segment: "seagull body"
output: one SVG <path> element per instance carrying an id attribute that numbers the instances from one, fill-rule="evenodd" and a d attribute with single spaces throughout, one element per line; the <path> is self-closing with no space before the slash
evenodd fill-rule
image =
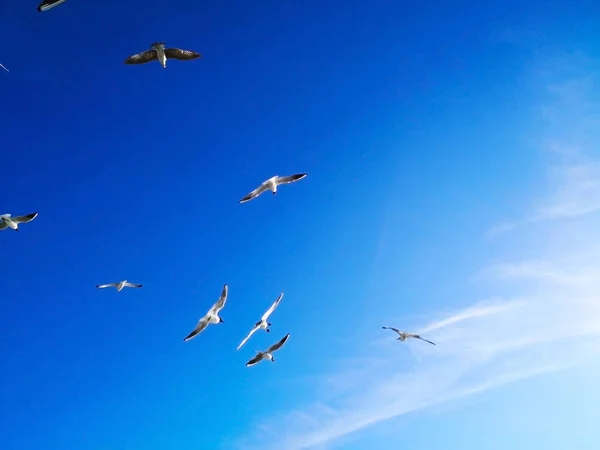
<path id="1" fill-rule="evenodd" d="M 38 213 L 36 212 L 30 214 L 19 216 L 12 217 L 11 214 L 4 214 L 0 215 L 0 230 L 3 230 L 7 228 L 11 228 L 15 231 L 19 231 L 18 225 L 22 223 L 27 223 L 31 221 L 37 217 Z"/>
<path id="2" fill-rule="evenodd" d="M 44 0 L 37 6 L 37 11 L 40 12 L 46 11 L 59 5 L 65 2 L 67 0 Z"/>
<path id="3" fill-rule="evenodd" d="M 267 350 L 263 352 L 259 352 L 250 360 L 246 364 L 247 368 L 254 365 L 265 359 L 271 360 L 271 362 L 275 362 L 273 355 L 273 353 L 281 348 L 285 343 L 288 339 L 291 333 L 287 333 L 280 341 L 273 345 Z"/>
<path id="4" fill-rule="evenodd" d="M 391 327 L 384 326 L 381 328 L 385 329 L 389 329 L 392 330 L 397 333 L 399 337 L 398 336 L 397 340 L 405 341 L 406 339 L 411 338 L 418 339 L 429 343 L 433 345 L 437 345 L 436 344 L 428 340 L 424 339 L 417 334 L 413 334 L 401 331 L 395 328 Z"/>
<path id="5" fill-rule="evenodd" d="M 157 59 L 165 69 L 167 60 L 167 59 L 190 60 L 198 58 L 202 55 L 193 51 L 176 48 L 165 48 L 165 42 L 156 42 L 152 44 L 150 49 L 134 55 L 130 56 L 125 60 L 125 64 L 143 64 Z"/>
<path id="6" fill-rule="evenodd" d="M 300 174 L 296 174 L 289 176 L 283 176 L 283 177 L 276 175 L 265 181 L 257 188 L 240 200 L 240 203 L 244 203 L 257 197 L 268 190 L 270 190 L 274 196 L 277 192 L 277 187 L 282 184 L 286 184 L 295 182 L 307 176 L 306 172 Z"/>
<path id="7" fill-rule="evenodd" d="M 210 324 L 216 324 L 225 322 L 218 315 L 220 311 L 225 305 L 227 299 L 228 291 L 228 287 L 225 283 L 221 295 L 219 299 L 211 308 L 206 314 L 206 315 L 199 320 L 196 327 L 189 335 L 184 338 L 184 342 L 189 341 L 200 333 Z"/>
<path id="8" fill-rule="evenodd" d="M 266 332 L 270 332 L 271 322 L 267 322 L 268 317 L 272 314 L 277 307 L 281 300 L 284 294 L 282 291 L 277 299 L 263 315 L 259 321 L 255 324 L 253 328 L 243 341 L 239 345 L 237 349 L 238 350 L 247 342 L 254 333 L 260 329 L 266 330 Z"/>
<path id="9" fill-rule="evenodd" d="M 142 288 L 143 285 L 139 284 L 131 283 L 126 280 L 123 280 L 123 281 L 101 285 L 97 285 L 96 288 L 102 289 L 104 288 L 115 287 L 117 291 L 118 292 L 119 292 L 125 287 L 138 288 Z"/>
<path id="10" fill-rule="evenodd" d="M 0 67 L 6 71 L 9 72 L 9 71 L 4 65 L 0 64 Z"/>

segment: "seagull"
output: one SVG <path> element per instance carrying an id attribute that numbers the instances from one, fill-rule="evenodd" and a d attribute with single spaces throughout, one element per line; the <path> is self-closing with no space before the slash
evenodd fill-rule
<path id="1" fill-rule="evenodd" d="M 101 285 L 97 285 L 96 288 L 102 289 L 104 288 L 115 287 L 117 291 L 118 292 L 119 292 L 125 287 L 138 288 L 142 288 L 143 284 L 137 284 L 128 282 L 127 280 L 123 280 L 123 281 Z"/>
<path id="2" fill-rule="evenodd" d="M 46 11 L 59 5 L 66 1 L 67 0 L 44 0 L 37 6 L 37 11 L 40 12 Z"/>
<path id="3" fill-rule="evenodd" d="M 9 72 L 9 71 L 5 66 L 0 63 L 0 67 L 6 71 Z"/>
<path id="4" fill-rule="evenodd" d="M 150 49 L 134 55 L 130 56 L 125 60 L 125 64 L 143 64 L 154 60 L 158 60 L 162 64 L 163 68 L 166 68 L 167 59 L 190 60 L 202 57 L 199 53 L 193 51 L 176 48 L 165 48 L 165 42 L 156 42 L 151 44 L 151 48 Z"/>
<path id="5" fill-rule="evenodd" d="M 219 312 L 224 306 L 226 302 L 228 293 L 228 288 L 227 284 L 225 284 L 219 299 L 211 308 L 206 314 L 206 315 L 199 320 L 195 328 L 189 335 L 184 338 L 184 342 L 189 341 L 204 330 L 209 324 L 213 324 L 224 323 L 223 319 L 218 316 Z"/>
<path id="6" fill-rule="evenodd" d="M 261 318 L 261 320 L 256 323 L 253 328 L 243 341 L 239 345 L 237 348 L 238 351 L 249 339 L 257 330 L 262 329 L 267 330 L 265 331 L 270 332 L 269 328 L 267 328 L 271 326 L 271 323 L 267 322 L 268 317 L 272 314 L 277 307 L 281 300 L 284 294 L 282 291 L 277 299 L 263 315 Z"/>
<path id="7" fill-rule="evenodd" d="M 257 188 L 240 200 L 240 203 L 244 203 L 257 197 L 266 191 L 269 190 L 275 195 L 277 191 L 277 187 L 282 184 L 292 183 L 297 181 L 307 176 L 307 173 L 303 173 L 299 174 L 295 174 L 290 176 L 285 176 L 281 177 L 277 175 L 265 181 Z"/>
<path id="8" fill-rule="evenodd" d="M 276 351 L 282 347 L 288 339 L 291 333 L 287 333 L 280 341 L 270 347 L 267 351 L 263 352 L 257 352 L 256 356 L 255 356 L 245 364 L 248 367 L 255 365 L 264 359 L 270 359 L 273 363 L 275 360 L 272 353 Z"/>
<path id="9" fill-rule="evenodd" d="M 385 329 L 389 329 L 392 330 L 398 334 L 399 335 L 398 340 L 404 341 L 409 338 L 413 338 L 422 340 L 423 341 L 427 342 L 433 345 L 437 345 L 436 344 L 428 340 L 424 339 L 418 335 L 405 332 L 403 332 L 395 328 L 391 327 L 384 326 L 381 328 Z"/>
<path id="10" fill-rule="evenodd" d="M 35 212 L 30 214 L 25 215 L 12 217 L 11 214 L 4 214 L 0 215 L 0 230 L 4 230 L 8 227 L 16 231 L 19 231 L 18 225 L 22 223 L 27 223 L 31 221 L 37 217 L 39 213 Z"/>

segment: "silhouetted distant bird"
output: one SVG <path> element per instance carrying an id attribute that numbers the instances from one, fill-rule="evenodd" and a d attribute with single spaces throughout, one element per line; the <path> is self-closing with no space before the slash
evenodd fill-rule
<path id="1" fill-rule="evenodd" d="M 44 0 L 37 6 L 37 11 L 40 12 L 46 11 L 59 5 L 66 1 L 67 0 Z"/>
<path id="2" fill-rule="evenodd" d="M 256 356 L 246 363 L 246 366 L 249 367 L 254 365 L 258 363 L 264 359 L 269 359 L 273 362 L 276 362 L 272 354 L 283 346 L 290 336 L 290 332 L 278 342 L 270 347 L 264 352 L 257 352 Z"/>
<path id="3" fill-rule="evenodd" d="M 424 339 L 418 335 L 405 332 L 403 332 L 395 328 L 391 327 L 384 326 L 381 328 L 385 329 L 389 329 L 394 331 L 399 335 L 398 340 L 404 341 L 409 338 L 413 338 L 422 340 L 423 341 L 427 342 L 433 345 L 437 345 L 436 344 L 428 340 Z"/>
<path id="4" fill-rule="evenodd" d="M 255 332 L 260 329 L 263 329 L 270 333 L 269 327 L 271 326 L 271 323 L 267 322 L 268 317 L 272 314 L 277 307 L 282 298 L 284 294 L 282 291 L 276 300 L 270 307 L 262 316 L 260 321 L 258 321 L 250 332 L 246 337 L 239 345 L 237 349 L 238 351 L 242 347 Z"/>
<path id="5" fill-rule="evenodd" d="M 10 228 L 16 231 L 20 231 L 18 225 L 23 223 L 27 223 L 31 221 L 37 217 L 38 213 L 36 212 L 30 214 L 19 216 L 12 217 L 11 214 L 4 214 L 0 215 L 0 230 L 3 230 L 7 228 Z"/>
<path id="6" fill-rule="evenodd" d="M 143 64 L 157 59 L 162 65 L 165 69 L 167 59 L 192 60 L 202 56 L 198 53 L 193 51 L 176 48 L 165 48 L 165 42 L 157 42 L 152 44 L 150 49 L 137 54 L 132 55 L 125 60 L 125 64 Z"/>
<path id="7" fill-rule="evenodd" d="M 137 284 L 128 282 L 127 280 L 123 280 L 123 281 L 101 285 L 97 285 L 96 288 L 102 289 L 104 288 L 115 287 L 118 293 L 119 292 L 125 287 L 136 288 L 141 288 L 144 286 L 141 284 Z"/>
<path id="8" fill-rule="evenodd" d="M 302 179 L 308 175 L 306 173 L 302 173 L 289 176 L 285 176 L 281 177 L 277 175 L 265 181 L 256 189 L 250 193 L 240 200 L 240 203 L 244 203 L 257 197 L 267 190 L 270 190 L 274 196 L 277 192 L 277 187 L 282 184 L 292 183 Z"/>
<path id="9" fill-rule="evenodd" d="M 210 324 L 216 324 L 225 322 L 218 316 L 219 312 L 224 306 L 226 302 L 228 293 L 228 287 L 225 283 L 221 295 L 219 299 L 211 308 L 206 314 L 206 315 L 199 320 L 196 327 L 189 335 L 184 338 L 184 342 L 190 340 L 200 333 Z"/>

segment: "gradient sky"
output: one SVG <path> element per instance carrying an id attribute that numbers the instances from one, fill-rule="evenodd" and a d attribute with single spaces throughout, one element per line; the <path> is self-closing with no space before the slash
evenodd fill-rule
<path id="1" fill-rule="evenodd" d="M 0 439 L 4 450 L 259 449 L 263 450 L 420 448 L 426 450 L 532 450 L 597 449 L 600 445 L 597 379 L 600 375 L 600 42 L 600 7 L 596 1 L 406 2 L 395 0 L 349 1 L 173 2 L 168 13 L 164 2 L 92 2 L 69 0 L 55 9 L 38 14 L 36 1 L 4 1 L 0 15 L 1 61 L 11 72 L 0 71 L 1 213 L 40 213 L 33 223 L 0 232 L 0 253 L 5 261 L 0 276 Z M 201 52 L 202 60 L 126 67 L 122 60 L 156 41 Z M 229 300 L 221 315 L 225 321 L 184 344 L 182 340 L 217 299 L 224 282 L 229 284 Z M 237 201 L 266 178 L 307 171 L 307 179 L 241 206 Z M 259 332 L 237 353 L 237 345 L 282 289 L 286 295 L 272 318 L 272 333 Z M 245 361 L 290 331 L 291 336 L 275 362 L 246 368 Z M 397 342 L 382 324 L 419 332 L 438 343 Z M 145 285 L 142 290 L 95 290 L 95 285 L 125 279 Z"/>

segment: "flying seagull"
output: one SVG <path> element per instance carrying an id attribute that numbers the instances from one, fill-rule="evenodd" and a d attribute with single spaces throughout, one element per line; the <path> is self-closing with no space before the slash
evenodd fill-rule
<path id="1" fill-rule="evenodd" d="M 284 294 L 282 291 L 277 299 L 263 315 L 260 320 L 256 323 L 251 331 L 239 345 L 237 348 L 238 351 L 249 339 L 257 330 L 262 329 L 267 330 L 265 331 L 270 332 L 270 329 L 271 323 L 267 322 L 268 317 L 272 314 L 277 307 L 281 300 Z"/>
<path id="2" fill-rule="evenodd" d="M 307 173 L 303 173 L 299 174 L 295 174 L 290 176 L 285 176 L 281 177 L 277 175 L 265 181 L 257 188 L 240 200 L 240 203 L 244 203 L 257 197 L 266 191 L 269 190 L 275 195 L 277 191 L 277 187 L 282 184 L 286 184 L 295 182 L 307 176 Z"/>
<path id="3" fill-rule="evenodd" d="M 193 51 L 176 48 L 165 48 L 165 42 L 156 42 L 151 44 L 151 48 L 150 49 L 134 55 L 130 56 L 125 60 L 125 64 L 143 64 L 154 60 L 158 60 L 162 64 L 163 68 L 166 68 L 167 59 L 192 60 L 202 56 L 198 53 Z"/>
<path id="4" fill-rule="evenodd" d="M 124 280 L 119 282 L 100 285 L 97 285 L 96 288 L 102 289 L 104 288 L 115 287 L 118 293 L 119 292 L 125 287 L 136 288 L 142 288 L 143 284 L 137 284 L 128 282 L 127 280 Z"/>
<path id="5" fill-rule="evenodd" d="M 19 232 L 18 224 L 27 223 L 31 221 L 37 217 L 39 213 L 35 212 L 30 214 L 19 216 L 12 217 L 11 214 L 4 214 L 0 215 L 0 230 L 5 230 L 7 227 Z"/>
<path id="6" fill-rule="evenodd" d="M 0 67 L 4 69 L 5 71 L 9 72 L 9 71 L 6 67 L 1 64 L 0 63 Z"/>
<path id="7" fill-rule="evenodd" d="M 270 347 L 267 351 L 263 352 L 257 352 L 256 356 L 255 356 L 245 364 L 248 367 L 255 365 L 264 359 L 270 359 L 273 363 L 275 360 L 272 353 L 280 349 L 285 343 L 288 339 L 291 333 L 287 333 L 280 341 Z"/>
<path id="8" fill-rule="evenodd" d="M 225 284 L 219 299 L 211 308 L 206 314 L 206 315 L 199 320 L 195 328 L 189 335 L 184 338 L 184 342 L 189 341 L 204 330 L 209 324 L 213 324 L 224 323 L 223 319 L 218 316 L 219 312 L 224 306 L 226 302 L 228 293 L 228 288 L 227 284 Z"/>
<path id="9" fill-rule="evenodd" d="M 67 0 L 44 0 L 37 6 L 37 11 L 40 12 L 46 11 L 59 5 L 65 2 Z"/>
<path id="10" fill-rule="evenodd" d="M 381 328 L 385 329 L 389 329 L 392 330 L 398 334 L 399 335 L 398 340 L 404 341 L 409 338 L 413 338 L 422 340 L 423 341 L 427 342 L 433 345 L 437 345 L 436 344 L 428 340 L 424 339 L 418 335 L 405 332 L 403 332 L 395 328 L 391 327 L 384 326 Z"/>

